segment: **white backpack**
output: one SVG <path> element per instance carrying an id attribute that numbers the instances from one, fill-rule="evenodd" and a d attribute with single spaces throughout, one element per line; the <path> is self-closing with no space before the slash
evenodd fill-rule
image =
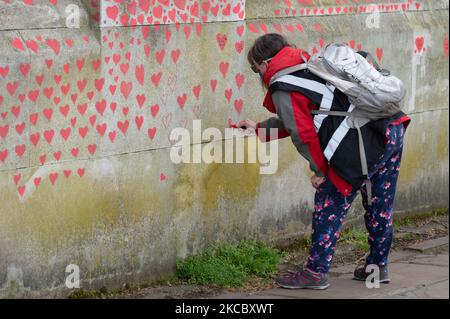
<path id="1" fill-rule="evenodd" d="M 344 44 L 336 43 L 331 43 L 325 47 L 323 51 L 313 55 L 307 63 L 307 68 L 314 74 L 334 85 L 338 89 L 344 93 L 355 107 L 355 111 L 356 115 L 373 120 L 389 117 L 397 113 L 401 110 L 401 103 L 405 95 L 405 88 L 403 82 L 398 78 L 390 74 L 389 70 L 381 69 L 368 52 L 366 57 Z"/>

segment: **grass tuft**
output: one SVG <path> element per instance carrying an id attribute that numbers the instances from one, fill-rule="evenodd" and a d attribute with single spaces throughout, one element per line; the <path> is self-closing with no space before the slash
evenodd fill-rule
<path id="1" fill-rule="evenodd" d="M 223 244 L 210 246 L 200 254 L 188 257 L 184 260 L 178 259 L 176 266 L 176 274 L 179 279 L 188 281 L 190 284 L 211 285 L 216 285 L 222 287 L 239 287 L 248 280 L 250 276 L 267 277 L 276 272 L 280 257 L 279 251 L 263 243 L 252 241 L 245 241 L 237 245 Z"/>
<path id="2" fill-rule="evenodd" d="M 356 248 L 360 250 L 367 251 L 369 250 L 368 237 L 367 232 L 359 229 L 355 227 L 351 227 L 343 231 L 341 234 L 339 241 L 346 243 L 350 243 L 355 245 Z"/>

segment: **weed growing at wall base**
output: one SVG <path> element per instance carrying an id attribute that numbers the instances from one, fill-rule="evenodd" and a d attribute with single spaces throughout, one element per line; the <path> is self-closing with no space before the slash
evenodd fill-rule
<path id="1" fill-rule="evenodd" d="M 215 246 L 210 246 L 201 253 L 197 255 L 190 256 L 183 260 L 179 259 L 176 266 L 176 274 L 179 279 L 187 281 L 192 284 L 208 285 L 209 284 L 220 286 L 238 287 L 242 285 L 249 276 L 268 277 L 276 271 L 281 257 L 279 251 L 263 243 L 259 243 L 254 241 L 245 241 L 236 246 L 228 244 L 224 244 Z"/>

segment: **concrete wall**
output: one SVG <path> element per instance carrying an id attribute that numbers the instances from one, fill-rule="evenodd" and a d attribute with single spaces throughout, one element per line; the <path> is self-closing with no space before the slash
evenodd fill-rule
<path id="1" fill-rule="evenodd" d="M 261 107 L 263 94 L 258 77 L 251 72 L 246 61 L 246 51 L 256 37 L 266 32 L 281 32 L 298 46 L 313 53 L 329 41 L 343 41 L 355 47 L 370 50 L 382 64 L 405 81 L 408 92 L 404 108 L 413 120 L 407 133 L 396 207 L 399 212 L 448 206 L 448 1 L 364 1 L 352 6 L 351 1 L 187 0 L 159 1 L 141 0 L 119 5 L 113 1 L 0 0 L 0 224 L 0 296 L 63 296 L 70 292 L 64 285 L 67 264 L 80 265 L 83 288 L 147 282 L 173 273 L 176 258 L 198 251 L 210 242 L 239 240 L 248 237 L 277 240 L 305 233 L 309 228 L 314 191 L 309 184 L 310 171 L 288 139 L 280 141 L 279 169 L 275 175 L 259 175 L 259 164 L 173 164 L 170 160 L 170 131 L 176 127 L 192 128 L 193 119 L 201 119 L 203 127 L 225 128 L 229 119 L 236 121 L 243 118 L 264 119 L 270 115 Z M 64 13 L 68 3 L 78 4 L 80 11 L 80 28 L 66 28 Z M 379 8 L 379 28 L 368 28 L 369 3 Z M 348 221 L 361 221 L 362 211 L 358 199 L 348 217 Z"/>

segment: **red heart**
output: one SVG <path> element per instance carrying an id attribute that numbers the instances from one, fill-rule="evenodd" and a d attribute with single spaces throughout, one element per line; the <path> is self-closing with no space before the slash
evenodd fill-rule
<path id="1" fill-rule="evenodd" d="M 26 126 L 24 122 L 23 122 L 19 124 L 16 124 L 15 128 L 18 134 L 21 135 L 22 135 L 23 132 Z M 1 126 L 0 128 L 0 136 L 1 134 Z"/>
<path id="2" fill-rule="evenodd" d="M 156 87 L 157 87 L 160 81 L 162 74 L 160 71 L 159 73 L 153 74 L 151 77 L 151 79 L 153 83 L 155 86 Z"/>
<path id="3" fill-rule="evenodd" d="M 74 156 L 72 157 L 77 157 L 79 153 L 79 148 L 75 147 L 71 149 L 71 154 Z"/>
<path id="4" fill-rule="evenodd" d="M 244 47 L 244 41 L 240 41 L 235 43 L 235 48 L 238 53 L 241 53 Z"/>
<path id="5" fill-rule="evenodd" d="M 9 72 L 9 67 L 7 66 L 3 67 L 0 67 L 0 74 L 3 78 L 7 78 L 6 77 Z"/>
<path id="6" fill-rule="evenodd" d="M 61 156 L 61 151 L 56 151 L 58 152 L 54 152 L 53 155 L 56 160 L 60 160 Z"/>
<path id="7" fill-rule="evenodd" d="M 418 53 L 419 52 L 421 52 L 424 47 L 424 37 L 417 37 L 415 40 L 416 45 Z"/>
<path id="8" fill-rule="evenodd" d="M 20 158 L 22 157 L 26 149 L 26 147 L 23 143 L 22 145 L 16 145 L 15 150 L 16 153 L 19 157 Z"/>
<path id="9" fill-rule="evenodd" d="M 125 76 L 129 68 L 129 64 L 127 63 L 123 63 L 120 65 L 120 69 Z"/>
<path id="10" fill-rule="evenodd" d="M 52 184 L 53 185 L 54 185 L 58 176 L 58 173 L 50 173 L 49 178 Z"/>
<path id="11" fill-rule="evenodd" d="M 156 133 L 157 128 L 155 127 L 150 128 L 148 130 L 148 134 L 151 140 L 153 140 Z"/>
<path id="12" fill-rule="evenodd" d="M 200 85 L 194 86 L 193 91 L 194 95 L 197 99 L 198 101 L 199 97 L 201 88 L 201 85 L 199 84 Z"/>
<path id="13" fill-rule="evenodd" d="M 95 106 L 97 111 L 98 111 L 102 116 L 106 107 L 106 100 L 104 99 L 102 100 L 98 102 L 97 102 Z"/>
<path id="14" fill-rule="evenodd" d="M 142 64 L 137 66 L 136 67 L 135 73 L 137 81 L 142 85 L 144 84 L 144 76 L 145 74 L 144 67 Z"/>
<path id="15" fill-rule="evenodd" d="M 233 94 L 232 89 L 226 89 L 225 92 L 225 96 L 228 102 L 230 102 L 231 98 Z"/>
<path id="16" fill-rule="evenodd" d="M 150 107 L 152 116 L 154 119 L 158 113 L 159 109 L 159 105 L 157 104 L 155 105 L 154 105 Z"/>
<path id="17" fill-rule="evenodd" d="M 36 188 L 39 186 L 41 179 L 41 177 L 35 177 L 33 181 Z"/>
<path id="18" fill-rule="evenodd" d="M 85 104 L 79 104 L 77 107 L 79 113 L 80 113 L 83 117 L 87 109 L 87 103 L 83 103 Z"/>
<path id="19" fill-rule="evenodd" d="M 95 115 L 91 115 L 89 118 L 89 122 L 91 125 L 93 127 L 96 121 L 96 115 L 94 114 Z"/>
<path id="20" fill-rule="evenodd" d="M 376 51 L 377 57 L 379 61 L 381 61 L 383 54 L 383 49 L 381 48 L 377 48 Z"/>
<path id="21" fill-rule="evenodd" d="M 21 174 L 16 174 L 18 175 L 14 175 L 13 179 L 16 185 L 17 185 L 21 178 Z"/>
<path id="22" fill-rule="evenodd" d="M 217 80 L 211 80 L 210 82 L 212 91 L 215 92 L 217 84 Z"/>
<path id="23" fill-rule="evenodd" d="M 185 8 L 186 0 L 174 0 L 174 3 L 177 8 L 181 10 L 185 10 Z"/>
<path id="24" fill-rule="evenodd" d="M 110 131 L 108 135 L 111 142 L 115 142 L 114 141 L 116 135 L 116 131 Z"/>
<path id="25" fill-rule="evenodd" d="M 103 137 L 105 133 L 107 126 L 107 124 L 105 123 L 101 124 L 98 124 L 96 127 L 97 131 L 99 134 L 99 135 Z"/>
<path id="26" fill-rule="evenodd" d="M 127 120 L 123 121 L 118 121 L 117 124 L 118 128 L 121 130 L 124 135 L 125 135 L 128 129 L 129 125 L 129 121 Z"/>
<path id="27" fill-rule="evenodd" d="M 173 62 L 176 64 L 181 52 L 178 48 L 177 50 L 172 50 L 172 53 L 171 54 Z"/>
<path id="28" fill-rule="evenodd" d="M 229 65 L 229 63 L 227 62 L 221 62 L 219 66 L 219 69 L 223 76 L 225 78 L 228 71 Z"/>
<path id="29" fill-rule="evenodd" d="M 18 117 L 20 113 L 21 107 L 19 106 L 12 106 L 11 109 L 11 111 L 16 118 L 18 118 Z"/>
<path id="30" fill-rule="evenodd" d="M 100 92 L 102 90 L 105 80 L 104 78 L 98 78 L 100 79 L 95 79 L 94 82 L 95 88 Z"/>
<path id="31" fill-rule="evenodd" d="M 238 26 L 236 30 L 237 30 L 237 34 L 241 37 L 243 34 L 244 30 L 245 30 L 243 25 L 239 26 Z"/>
<path id="32" fill-rule="evenodd" d="M 243 106 L 243 101 L 242 99 L 238 99 L 240 100 L 236 100 L 234 103 L 234 106 L 238 114 L 240 114 L 242 110 Z"/>
<path id="33" fill-rule="evenodd" d="M 24 51 L 25 49 L 22 42 L 19 38 L 14 38 L 12 41 L 12 45 L 17 49 L 21 51 Z"/>
<path id="34" fill-rule="evenodd" d="M 83 126 L 85 127 L 79 127 L 78 130 L 80 136 L 84 139 L 87 134 L 89 130 L 88 126 Z"/>
<path id="35" fill-rule="evenodd" d="M 108 17 L 113 20 L 115 21 L 118 15 L 118 7 L 116 6 L 112 6 L 114 7 L 107 7 L 106 12 Z"/>
<path id="36" fill-rule="evenodd" d="M 121 92 L 125 99 L 128 99 L 130 92 L 131 94 L 132 86 L 132 82 L 127 82 L 123 81 L 121 82 L 121 86 L 120 88 Z"/>
<path id="37" fill-rule="evenodd" d="M 165 51 L 164 49 L 160 50 L 162 51 L 156 52 L 156 61 L 161 65 L 163 61 L 165 55 Z"/>
<path id="38" fill-rule="evenodd" d="M 27 47 L 35 53 L 39 52 L 38 51 L 38 46 L 34 40 L 30 40 L 26 41 L 26 43 Z"/>
<path id="39" fill-rule="evenodd" d="M 0 161 L 5 162 L 6 159 L 8 155 L 8 149 L 4 149 L 3 151 L 0 151 Z"/>
<path id="40" fill-rule="evenodd" d="M 218 44 L 220 49 L 223 51 L 225 46 L 227 42 L 227 36 L 219 33 L 216 36 L 216 40 Z"/>
<path id="41" fill-rule="evenodd" d="M 18 193 L 19 193 L 22 198 L 25 192 L 26 186 L 27 185 L 24 185 L 19 187 L 18 188 Z"/>
<path id="42" fill-rule="evenodd" d="M 144 117 L 142 116 L 136 116 L 135 120 L 137 128 L 138 128 L 139 131 L 143 123 L 144 119 Z"/>
<path id="43" fill-rule="evenodd" d="M 238 87 L 239 90 L 241 88 L 243 83 L 245 79 L 245 76 L 243 74 L 239 73 L 235 76 L 236 83 Z"/>
<path id="44" fill-rule="evenodd" d="M 185 94 L 182 95 L 177 97 L 177 101 L 181 109 L 183 109 L 186 101 L 187 99 L 187 95 Z"/>
<path id="45" fill-rule="evenodd" d="M 34 113 L 30 115 L 30 122 L 34 125 L 36 125 L 38 118 L 38 113 Z"/>
<path id="46" fill-rule="evenodd" d="M 71 128 L 69 126 L 68 128 L 64 128 L 60 130 L 60 134 L 66 142 L 71 132 Z"/>
<path id="47" fill-rule="evenodd" d="M 53 39 L 47 38 L 45 43 L 53 50 L 56 55 L 58 55 L 60 52 L 60 43 L 57 39 Z"/>
<path id="48" fill-rule="evenodd" d="M 5 138 L 6 138 L 7 134 L 8 136 L 9 129 L 9 125 L 7 124 L 4 126 L 0 126 L 0 137 Z"/>
<path id="49" fill-rule="evenodd" d="M 20 64 L 20 70 L 22 74 L 24 77 L 25 79 L 30 69 L 30 64 Z"/>
<path id="50" fill-rule="evenodd" d="M 54 136 L 54 130 L 52 129 L 50 130 L 48 130 L 44 131 L 44 136 L 45 140 L 49 143 L 47 144 L 51 144 L 51 142 Z"/>
<path id="51" fill-rule="evenodd" d="M 91 155 L 93 155 L 95 153 L 97 146 L 96 144 L 89 144 L 88 146 L 88 150 Z"/>
<path id="52" fill-rule="evenodd" d="M 13 96 L 19 85 L 19 83 L 17 82 L 13 82 L 11 83 L 7 83 L 6 87 L 7 89 L 7 90 L 11 96 Z"/>
<path id="53" fill-rule="evenodd" d="M 85 168 L 79 168 L 77 171 L 78 174 L 81 178 L 83 176 L 85 172 Z"/>
<path id="54" fill-rule="evenodd" d="M 50 121 L 53 113 L 53 109 L 49 108 L 45 109 L 43 111 L 44 116 Z"/>

